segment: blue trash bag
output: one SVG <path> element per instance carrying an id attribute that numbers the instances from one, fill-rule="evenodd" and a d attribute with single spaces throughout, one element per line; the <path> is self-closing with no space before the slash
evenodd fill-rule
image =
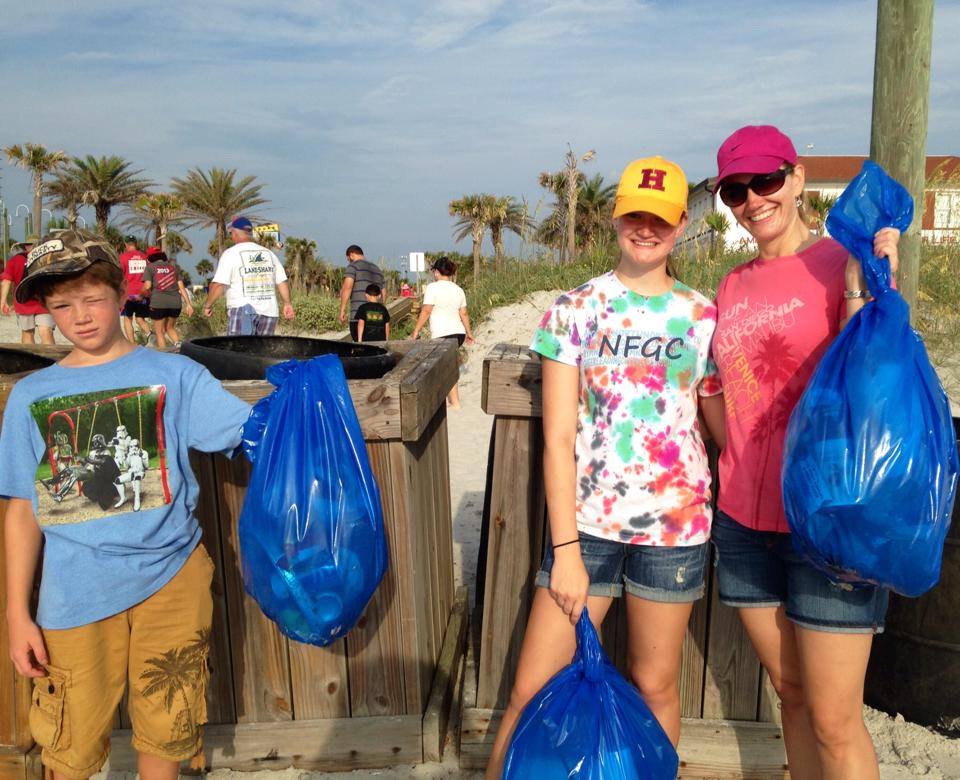
<path id="1" fill-rule="evenodd" d="M 356 623 L 384 575 L 388 561 L 381 502 L 341 363 L 336 356 L 326 355 L 306 361 L 291 360 L 268 368 L 265 376 L 277 389 L 256 404 L 243 430 L 243 448 L 254 467 L 239 521 L 239 538 L 245 588 L 266 615 L 290 638 L 323 647 L 345 635 Z"/>
<path id="2" fill-rule="evenodd" d="M 910 326 L 908 304 L 891 285 L 889 261 L 873 256 L 874 233 L 888 225 L 904 232 L 911 223 L 914 205 L 907 191 L 874 163 L 867 161 L 832 209 L 826 222 L 830 234 L 860 260 L 873 299 L 857 312 L 824 354 L 790 419 L 787 429 L 782 477 L 784 505 L 795 549 L 837 582 L 882 585 L 906 596 L 919 596 L 938 583 L 944 539 L 949 526 L 958 473 L 957 441 L 948 401 L 920 337 Z"/>
<path id="3" fill-rule="evenodd" d="M 679 759 L 676 751 L 635 687 L 624 679 L 609 660 L 585 609 L 576 626 L 577 649 L 572 663 L 556 674 L 527 705 L 520 716 L 505 759 L 502 780 L 547 780 L 573 778 L 580 780 L 675 780 Z"/>

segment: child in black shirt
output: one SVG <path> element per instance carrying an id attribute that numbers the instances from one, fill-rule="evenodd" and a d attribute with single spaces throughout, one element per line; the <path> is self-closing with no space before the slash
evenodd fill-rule
<path id="1" fill-rule="evenodd" d="M 386 307 L 381 302 L 381 287 L 376 284 L 369 284 L 365 290 L 366 302 L 359 306 L 356 313 L 356 318 L 358 322 L 357 337 L 358 342 L 383 341 L 389 340 L 390 326 L 390 316 Z"/>

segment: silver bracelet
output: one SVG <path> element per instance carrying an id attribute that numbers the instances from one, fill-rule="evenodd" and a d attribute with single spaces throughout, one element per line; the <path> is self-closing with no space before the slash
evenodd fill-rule
<path id="1" fill-rule="evenodd" d="M 844 294 L 844 298 L 849 300 L 852 299 L 859 299 L 861 298 L 866 299 L 871 297 L 868 290 L 845 290 Z"/>

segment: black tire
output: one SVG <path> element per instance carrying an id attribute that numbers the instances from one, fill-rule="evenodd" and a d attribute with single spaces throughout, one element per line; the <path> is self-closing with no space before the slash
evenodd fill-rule
<path id="1" fill-rule="evenodd" d="M 55 363 L 53 359 L 24 350 L 10 349 L 0 347 L 0 375 L 18 374 L 24 372 L 38 370 L 49 366 Z"/>
<path id="2" fill-rule="evenodd" d="M 242 379 L 264 379 L 267 367 L 294 358 L 304 360 L 327 354 L 333 354 L 339 357 L 347 379 L 363 379 L 380 378 L 394 367 L 395 359 L 386 349 L 367 344 L 310 338 L 275 336 L 229 336 L 192 339 L 182 342 L 180 352 L 203 365 L 219 380 Z"/>

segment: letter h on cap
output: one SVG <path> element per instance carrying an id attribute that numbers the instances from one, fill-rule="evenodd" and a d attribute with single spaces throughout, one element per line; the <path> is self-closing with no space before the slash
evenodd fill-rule
<path id="1" fill-rule="evenodd" d="M 642 170 L 642 179 L 637 188 L 653 189 L 661 191 L 665 191 L 664 181 L 667 171 L 660 169 L 656 169 L 646 168 Z"/>

